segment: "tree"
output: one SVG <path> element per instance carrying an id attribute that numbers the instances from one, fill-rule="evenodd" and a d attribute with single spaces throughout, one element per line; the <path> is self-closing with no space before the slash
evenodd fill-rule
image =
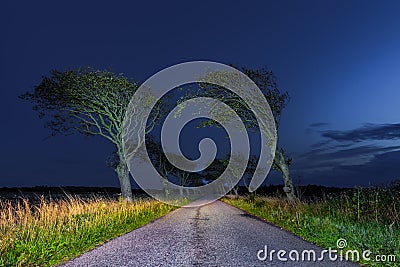
<path id="1" fill-rule="evenodd" d="M 243 67 L 242 66 L 241 71 L 254 81 L 254 82 L 260 89 L 266 98 L 271 108 L 275 121 L 277 130 L 279 128 L 279 124 L 281 115 L 283 110 L 286 106 L 289 100 L 289 96 L 288 92 L 281 92 L 278 87 L 276 76 L 271 71 L 266 68 L 256 69 L 251 69 Z M 293 159 L 287 156 L 282 148 L 275 150 L 274 163 L 272 167 L 276 169 L 282 173 L 282 177 L 284 182 L 284 191 L 286 195 L 289 200 L 295 200 L 296 198 L 290 173 L 289 167 Z"/>
<path id="2" fill-rule="evenodd" d="M 166 182 L 170 176 L 177 178 L 177 182 L 179 186 L 179 192 L 181 197 L 183 197 L 184 191 L 183 192 L 184 187 L 192 186 L 196 186 L 200 185 L 200 175 L 186 171 L 180 169 L 174 166 L 168 159 L 162 148 L 161 142 L 156 140 L 156 138 L 152 136 L 147 136 L 146 141 L 146 146 L 149 157 L 153 165 L 161 176 L 163 180 L 161 181 L 164 185 L 165 191 L 168 195 L 168 186 Z M 168 155 L 171 160 L 171 158 L 177 162 L 181 156 L 174 154 L 169 153 Z M 191 165 L 186 167 L 194 168 L 196 164 L 189 164 Z M 187 195 L 189 193 L 186 191 Z"/>
<path id="3" fill-rule="evenodd" d="M 35 86 L 33 92 L 27 92 L 19 97 L 29 101 L 33 104 L 33 109 L 39 113 L 39 117 L 48 119 L 44 126 L 49 127 L 52 136 L 59 134 L 67 135 L 75 133 L 79 133 L 91 136 L 98 135 L 105 138 L 115 144 L 116 148 L 117 160 L 113 166 L 118 176 L 121 189 L 122 196 L 125 200 L 132 201 L 132 193 L 129 172 L 127 165 L 124 158 L 121 133 L 123 121 L 127 107 L 133 95 L 138 87 L 137 83 L 128 79 L 121 74 L 117 75 L 108 71 L 101 71 L 88 68 L 84 69 L 62 71 L 52 70 L 49 77 L 43 76 L 39 85 Z M 151 131 L 160 113 L 160 106 L 156 106 L 152 115 L 147 122 L 142 122 L 142 127 L 146 127 L 146 131 Z"/>
<path id="4" fill-rule="evenodd" d="M 277 129 L 279 128 L 279 124 L 281 115 L 283 110 L 286 106 L 289 100 L 289 96 L 288 92 L 281 93 L 278 87 L 277 82 L 276 76 L 271 71 L 266 68 L 256 69 L 251 69 L 242 67 L 242 72 L 249 76 L 261 90 L 266 98 L 270 106 L 273 113 Z M 289 200 L 295 200 L 296 198 L 290 173 L 289 167 L 292 161 L 292 158 L 286 155 L 283 148 L 280 148 L 275 151 L 274 163 L 272 167 L 277 170 L 281 172 L 284 183 L 284 187 L 283 189 L 286 195 Z"/>
<path id="5" fill-rule="evenodd" d="M 243 99 L 233 92 L 222 87 L 214 84 L 207 83 L 207 80 L 212 81 L 218 81 L 222 84 L 232 84 L 232 79 L 235 79 L 234 75 L 223 72 L 214 72 L 204 79 L 205 83 L 200 83 L 197 90 L 195 89 L 189 92 L 181 98 L 181 102 L 194 97 L 210 97 L 218 100 L 230 106 L 240 117 L 247 129 L 252 130 L 259 128 L 257 119 L 247 104 Z M 271 109 L 274 118 L 276 129 L 278 129 L 281 115 L 288 102 L 289 98 L 288 92 L 281 92 L 278 87 L 276 76 L 268 68 L 252 69 L 243 67 L 237 69 L 248 76 L 258 87 L 266 99 Z M 296 199 L 289 168 L 292 159 L 285 154 L 284 149 L 276 149 L 272 168 L 281 171 L 284 183 L 284 191 L 288 199 L 292 200 Z M 209 120 L 201 124 L 202 126 L 213 125 L 217 125 L 214 121 Z M 239 86 L 244 85 L 242 81 L 238 80 L 237 83 Z M 225 82 L 228 78 L 230 82 Z"/>

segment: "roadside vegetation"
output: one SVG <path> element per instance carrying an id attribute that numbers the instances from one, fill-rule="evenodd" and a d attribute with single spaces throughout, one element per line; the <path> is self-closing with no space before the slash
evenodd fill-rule
<path id="1" fill-rule="evenodd" d="M 0 266 L 50 266 L 75 257 L 113 238 L 131 231 L 167 213 L 176 208 L 147 198 L 137 199 L 131 203 L 121 200 L 116 200 L 108 198 L 95 198 L 87 200 L 75 197 L 69 197 L 65 200 L 49 201 L 42 198 L 38 204 L 32 204 L 26 199 L 22 199 L 16 203 L 9 201 L 0 201 Z"/>
<path id="2" fill-rule="evenodd" d="M 223 201 L 264 219 L 309 241 L 326 248 L 338 249 L 337 240 L 344 239 L 348 242 L 342 252 L 349 250 L 358 250 L 360 254 L 360 263 L 369 266 L 399 266 L 400 258 L 400 183 L 398 182 L 386 187 L 358 188 L 345 191 L 339 194 L 325 196 L 318 200 L 289 201 L 278 197 L 259 196 L 252 194 L 245 196 L 233 196 L 222 198 Z M 373 253 L 368 257 L 372 260 L 368 261 L 362 259 L 362 252 L 368 250 Z"/>

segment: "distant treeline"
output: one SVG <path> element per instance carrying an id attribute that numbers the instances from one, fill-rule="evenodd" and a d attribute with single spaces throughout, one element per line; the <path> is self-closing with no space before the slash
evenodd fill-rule
<path id="1" fill-rule="evenodd" d="M 41 186 L 36 186 L 32 187 L 4 187 L 0 188 L 0 198 L 4 199 L 20 197 L 28 197 L 33 195 L 40 196 L 58 196 L 62 195 L 99 196 L 103 196 L 116 197 L 120 195 L 120 188 L 116 187 L 96 187 L 74 186 L 63 186 L 59 187 Z M 351 194 L 357 187 L 349 188 L 330 187 L 319 185 L 303 185 L 301 186 L 295 186 L 296 194 L 303 199 L 306 200 L 322 199 L 326 197 L 338 196 L 344 193 L 347 194 Z M 265 185 L 258 188 L 255 194 L 265 196 L 271 196 L 276 197 L 285 196 L 283 189 L 283 185 L 274 185 Z M 249 194 L 248 189 L 244 186 L 239 186 L 237 191 L 239 195 L 245 195 Z M 395 180 L 386 187 L 399 188 L 400 186 L 400 180 Z M 134 195 L 146 195 L 146 193 L 141 189 L 132 189 Z M 382 188 L 386 186 L 379 186 Z"/>
<path id="2" fill-rule="evenodd" d="M 0 193 L 7 192 L 7 193 L 12 192 L 29 192 L 33 193 L 40 192 L 48 193 L 49 192 L 57 194 L 68 193 L 77 193 L 81 194 L 86 193 L 97 193 L 101 192 L 102 193 L 106 192 L 111 193 L 120 193 L 120 188 L 116 187 L 97 187 L 75 186 L 60 186 L 56 187 L 50 186 L 36 186 L 32 187 L 4 187 L 0 188 Z M 138 191 L 143 192 L 141 189 L 133 189 L 134 192 Z"/>
<path id="3" fill-rule="evenodd" d="M 33 187 L 6 187 L 0 188 L 0 197 L 2 198 L 29 197 L 33 195 L 40 196 L 54 196 L 54 197 L 62 195 L 82 195 L 107 196 L 114 197 L 120 194 L 120 188 L 116 187 L 94 187 L 72 186 L 55 187 L 45 186 L 35 186 Z M 304 198 L 321 198 L 328 194 L 338 194 L 351 189 L 347 188 L 328 187 L 315 185 L 308 185 L 306 186 L 301 186 L 297 188 Z M 267 186 L 263 186 L 257 189 L 256 194 L 271 196 L 284 196 L 283 185 L 269 185 Z M 247 188 L 244 186 L 239 186 L 238 191 L 239 195 L 245 195 L 249 193 Z M 133 189 L 133 195 L 142 195 L 146 193 L 140 189 Z"/>

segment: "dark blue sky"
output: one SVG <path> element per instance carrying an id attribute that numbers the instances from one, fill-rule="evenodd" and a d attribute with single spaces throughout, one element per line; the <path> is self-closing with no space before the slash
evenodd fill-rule
<path id="1" fill-rule="evenodd" d="M 194 60 L 208 60 L 252 67 L 268 66 L 278 77 L 280 87 L 290 92 L 291 100 L 283 115 L 279 132 L 279 143 L 294 157 L 293 178 L 304 183 L 347 186 L 382 183 L 400 177 L 400 32 L 400 3 L 396 1 L 278 1 L 198 1 L 170 1 L 166 2 L 132 1 L 13 1 L 5 0 L 0 11 L 1 38 L 0 47 L 1 102 L 0 109 L 2 116 L 0 136 L 1 143 L 0 186 L 63 185 L 118 185 L 116 175 L 104 164 L 114 147 L 101 138 L 84 138 L 80 136 L 46 138 L 49 134 L 30 106 L 16 97 L 40 82 L 40 78 L 54 68 L 61 69 L 90 65 L 99 69 L 109 68 L 141 81 L 162 69 L 177 63 Z M 280 182 L 278 178 L 270 177 L 267 182 Z"/>

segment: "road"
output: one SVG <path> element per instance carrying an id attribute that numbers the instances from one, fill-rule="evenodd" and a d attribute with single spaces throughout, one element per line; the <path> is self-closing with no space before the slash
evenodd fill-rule
<path id="1" fill-rule="evenodd" d="M 356 264 L 340 260 L 334 261 L 329 260 L 329 255 L 325 254 L 324 261 L 310 261 L 308 257 L 309 253 L 304 251 L 304 262 L 301 258 L 304 250 L 315 250 L 317 259 L 321 254 L 322 248 L 305 241 L 286 231 L 220 201 L 216 201 L 210 204 L 195 208 L 180 208 L 144 226 L 94 249 L 73 260 L 61 265 L 66 267 L 75 266 L 153 266 L 281 266 L 360 266 Z M 269 256 L 272 250 L 283 250 L 287 253 L 281 256 L 287 262 L 279 260 L 277 253 L 273 253 L 271 259 Z M 299 261 L 295 260 L 296 252 L 289 254 L 291 250 L 296 250 L 299 254 Z M 265 257 L 265 246 L 267 246 L 267 258 L 263 260 L 258 259 Z"/>

